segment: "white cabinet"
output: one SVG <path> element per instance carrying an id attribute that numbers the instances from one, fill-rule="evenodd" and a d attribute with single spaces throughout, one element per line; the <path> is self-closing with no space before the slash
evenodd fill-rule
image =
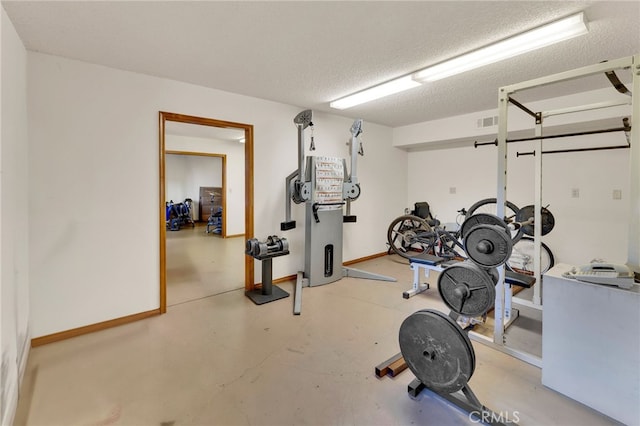
<path id="1" fill-rule="evenodd" d="M 544 385 L 628 425 L 640 425 L 640 287 L 637 283 L 629 290 L 602 285 L 581 282 L 561 277 L 563 273 L 571 269 L 572 265 L 558 264 L 544 275 L 543 308 L 543 358 L 542 381 Z"/>

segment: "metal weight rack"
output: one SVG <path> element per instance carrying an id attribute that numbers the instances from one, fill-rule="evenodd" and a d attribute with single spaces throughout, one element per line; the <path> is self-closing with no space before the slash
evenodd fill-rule
<path id="1" fill-rule="evenodd" d="M 444 268 L 438 277 L 438 291 L 443 301 L 450 310 L 449 314 L 430 309 L 417 311 L 404 320 L 399 331 L 399 341 L 402 357 L 416 378 L 409 386 L 409 394 L 415 398 L 422 390 L 427 389 L 468 412 L 469 418 L 495 425 L 513 424 L 483 405 L 470 388 L 468 383 L 475 369 L 476 363 L 475 353 L 468 335 L 468 328 L 463 328 L 458 320 L 486 315 L 496 299 L 495 286 L 500 277 L 496 267 L 504 264 L 510 256 L 513 247 L 510 230 L 506 223 L 497 216 L 481 214 L 471 216 L 463 232 L 464 247 L 469 260 L 452 264 Z"/>
<path id="2" fill-rule="evenodd" d="M 507 144 L 524 140 L 508 139 L 508 106 L 513 105 L 533 118 L 534 122 L 535 137 L 525 139 L 535 141 L 535 188 L 534 223 L 542 223 L 542 155 L 550 151 L 543 151 L 543 140 L 548 139 L 566 137 L 585 132 L 576 132 L 554 135 L 543 135 L 543 125 L 546 118 L 559 115 L 631 105 L 631 127 L 628 120 L 623 120 L 623 126 L 616 128 L 608 128 L 587 132 L 591 134 L 618 131 L 624 131 L 628 136 L 627 140 L 630 151 L 630 213 L 628 249 L 628 266 L 638 274 L 640 270 L 640 147 L 636 145 L 640 138 L 640 77 L 640 55 L 635 55 L 568 71 L 499 88 L 498 101 L 498 125 L 497 152 L 498 160 L 497 183 L 497 216 L 504 217 L 507 183 Z M 611 80 L 616 70 L 631 69 L 632 77 L 632 89 L 628 90 L 621 84 L 614 84 L 617 91 L 624 95 L 608 101 L 547 111 L 533 111 L 514 99 L 514 95 L 523 91 L 546 85 L 565 82 L 598 74 L 604 74 Z M 504 337 L 505 329 L 510 319 L 506 304 L 505 268 L 500 266 L 494 307 L 495 317 L 493 340 L 474 333 L 473 338 L 531 364 L 542 367 L 542 358 L 505 346 Z M 541 309 L 541 288 L 542 284 L 540 267 L 541 241 L 541 227 L 534 227 L 534 275 L 539 285 L 535 286 L 532 301 L 518 300 L 523 305 Z"/>

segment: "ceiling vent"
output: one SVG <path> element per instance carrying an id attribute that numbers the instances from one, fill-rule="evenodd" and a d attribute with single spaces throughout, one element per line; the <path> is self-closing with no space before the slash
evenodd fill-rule
<path id="1" fill-rule="evenodd" d="M 477 128 L 484 128 L 488 127 L 497 126 L 498 122 L 498 116 L 490 116 L 492 117 L 488 117 L 482 118 L 477 120 Z"/>

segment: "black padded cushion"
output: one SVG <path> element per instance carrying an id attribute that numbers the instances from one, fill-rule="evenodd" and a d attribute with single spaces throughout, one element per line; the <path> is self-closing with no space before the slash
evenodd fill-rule
<path id="1" fill-rule="evenodd" d="M 431 226 L 435 226 L 440 225 L 440 221 L 433 218 L 430 212 L 430 205 L 426 202 L 416 202 L 414 205 L 413 215 L 417 216 L 424 219 Z"/>

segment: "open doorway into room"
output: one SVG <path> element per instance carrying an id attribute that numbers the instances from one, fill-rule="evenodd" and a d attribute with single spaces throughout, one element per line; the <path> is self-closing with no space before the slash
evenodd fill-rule
<path id="1" fill-rule="evenodd" d="M 160 311 L 167 312 L 165 307 L 241 288 L 253 289 L 253 260 L 244 255 L 245 239 L 253 237 L 253 172 L 252 163 L 253 133 L 251 125 L 177 114 L 160 112 L 160 199 L 161 203 L 160 244 Z M 168 204 L 172 200 L 174 205 L 181 204 L 177 210 Z M 176 212 L 182 212 L 175 221 Z"/>

